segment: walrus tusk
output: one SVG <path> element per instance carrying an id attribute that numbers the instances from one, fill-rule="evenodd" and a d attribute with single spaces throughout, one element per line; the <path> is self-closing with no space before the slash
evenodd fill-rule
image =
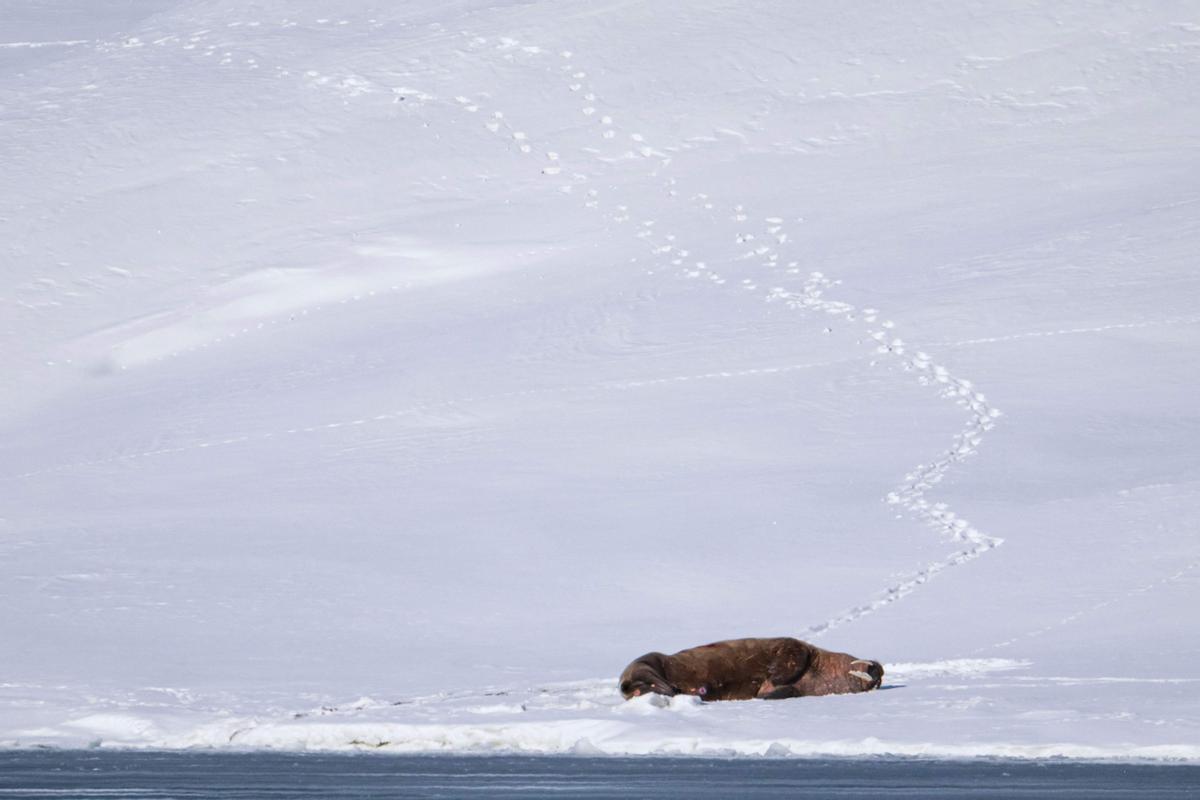
<path id="1" fill-rule="evenodd" d="M 851 670 L 848 674 L 870 682 L 874 680 L 874 678 L 868 674 L 864 672 L 855 670 Z"/>
<path id="2" fill-rule="evenodd" d="M 852 664 L 867 664 L 868 666 L 874 662 L 860 659 L 857 659 L 850 662 Z"/>

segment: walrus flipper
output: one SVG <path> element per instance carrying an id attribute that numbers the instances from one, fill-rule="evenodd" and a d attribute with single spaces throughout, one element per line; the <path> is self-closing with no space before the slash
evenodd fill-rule
<path id="1" fill-rule="evenodd" d="M 770 700 L 781 699 L 785 699 L 802 696 L 800 690 L 793 684 L 774 686 L 768 693 L 758 695 L 760 699 Z"/>
<path id="2" fill-rule="evenodd" d="M 626 681 L 622 681 L 619 688 L 622 694 L 627 698 L 651 693 L 669 696 L 680 694 L 680 690 L 659 677 L 640 676 Z"/>

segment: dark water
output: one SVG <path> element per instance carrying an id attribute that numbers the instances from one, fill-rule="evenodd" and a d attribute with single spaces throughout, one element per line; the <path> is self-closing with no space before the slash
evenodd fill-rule
<path id="1" fill-rule="evenodd" d="M 629 758 L 411 756 L 185 752 L 161 753 L 86 751 L 0 751 L 0 798 L 317 798 L 510 798 L 533 797 L 580 798 L 785 798 L 800 797 L 871 798 L 1200 798 L 1200 766 L 1170 766 L 996 761 L 953 762 L 922 760 L 740 760 Z"/>

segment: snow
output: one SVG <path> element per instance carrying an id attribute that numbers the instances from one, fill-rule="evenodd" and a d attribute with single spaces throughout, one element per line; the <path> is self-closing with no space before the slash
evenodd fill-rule
<path id="1" fill-rule="evenodd" d="M 0 643 L 0 745 L 772 755 L 895 755 L 1200 759 L 1199 642 L 1190 610 L 1200 597 L 1197 246 L 1200 19 L 1186 2 L 1120 9 L 1056 3 L 811 7 L 778 2 L 663 4 L 608 1 L 411 3 L 145 0 L 8 4 L 0 18 L 0 368 Z M 719 704 L 654 697 L 622 702 L 615 677 L 636 655 L 751 635 L 793 635 L 886 664 L 885 690 L 860 696 Z"/>
<path id="2" fill-rule="evenodd" d="M 646 695 L 626 702 L 613 692 L 610 680 L 575 681 L 532 687 L 443 692 L 392 699 L 363 697 L 337 705 L 322 705 L 288 713 L 265 708 L 258 713 L 196 713 L 199 697 L 173 698 L 148 692 L 118 708 L 90 713 L 32 732 L 43 745 L 84 740 L 106 746 L 134 748 L 217 748 L 397 752 L 502 752 L 598 755 L 693 755 L 763 757 L 872 756 L 1055 758 L 1191 761 L 1197 758 L 1195 745 L 1177 740 L 1175 729 L 1087 707 L 1096 687 L 1093 681 L 1029 675 L 1029 664 L 1001 659 L 963 659 L 898 665 L 893 686 L 869 697 L 845 696 L 806 699 L 804 704 L 752 702 L 707 704 L 696 697 Z M 1167 715 L 1176 692 L 1154 680 L 1130 679 L 1115 695 Z M 1111 740 L 1113 716 L 1140 728 L 1136 740 L 1118 743 Z M 895 735 L 907 728 L 931 734 L 920 719 L 935 715 L 943 727 L 936 739 Z M 1007 734 L 999 738 L 990 732 L 997 725 Z M 1026 705 L 1032 697 L 1040 704 L 1035 710 Z M 1194 685 L 1197 679 L 1177 679 Z"/>

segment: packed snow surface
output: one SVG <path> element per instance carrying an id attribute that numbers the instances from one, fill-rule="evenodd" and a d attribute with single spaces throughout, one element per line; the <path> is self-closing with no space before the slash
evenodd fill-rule
<path id="1" fill-rule="evenodd" d="M 0 565 L 0 746 L 205 747 L 773 755 L 837 754 L 1200 759 L 1200 414 L 1200 8 L 1194 3 L 857 3 L 559 0 L 376 3 L 322 0 L 6 0 L 0 13 Z M 704 705 L 692 698 L 620 700 L 615 677 L 637 655 L 754 635 L 792 635 L 886 664 L 885 689 L 865 695 Z"/>

